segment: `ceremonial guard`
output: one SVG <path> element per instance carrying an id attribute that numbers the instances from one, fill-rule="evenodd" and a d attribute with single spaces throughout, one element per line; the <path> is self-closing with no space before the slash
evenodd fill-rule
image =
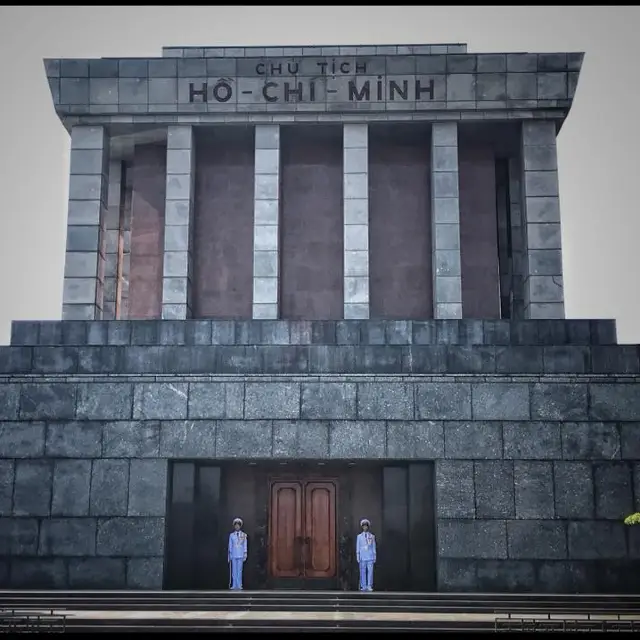
<path id="1" fill-rule="evenodd" d="M 233 523 L 234 531 L 230 533 L 228 545 L 228 560 L 230 567 L 230 589 L 235 590 L 243 590 L 242 584 L 243 564 L 247 558 L 247 535 L 242 531 L 243 521 L 239 518 L 234 518 Z"/>
<path id="2" fill-rule="evenodd" d="M 373 591 L 373 571 L 377 553 L 375 535 L 370 532 L 370 521 L 366 518 L 361 520 L 360 525 L 363 531 L 357 536 L 356 547 L 356 557 L 359 565 L 360 577 L 360 591 Z"/>

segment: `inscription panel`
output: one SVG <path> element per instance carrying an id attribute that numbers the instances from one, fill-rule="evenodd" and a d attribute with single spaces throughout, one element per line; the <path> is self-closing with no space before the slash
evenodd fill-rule
<path id="1" fill-rule="evenodd" d="M 388 111 L 392 110 L 415 111 L 450 109 L 458 110 L 569 107 L 577 80 L 576 64 L 569 69 L 567 54 L 563 54 L 564 64 L 550 67 L 536 54 L 524 54 L 528 64 L 516 64 L 517 54 L 495 54 L 500 64 L 487 64 L 487 54 L 416 55 L 241 57 L 187 58 L 176 61 L 164 59 L 135 60 L 135 69 L 121 63 L 109 77 L 94 77 L 97 60 L 47 60 L 45 65 L 54 102 L 61 114 L 169 113 L 306 111 L 313 112 Z M 133 81 L 140 90 L 132 97 L 130 86 Z"/>

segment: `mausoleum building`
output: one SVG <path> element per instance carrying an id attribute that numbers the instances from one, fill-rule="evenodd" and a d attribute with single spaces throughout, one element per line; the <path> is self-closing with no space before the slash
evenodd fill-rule
<path id="1" fill-rule="evenodd" d="M 583 53 L 469 53 L 465 44 L 384 46 L 165 48 L 161 57 L 45 60 L 46 74 L 56 112 L 71 138 L 68 218 L 61 321 L 13 322 L 11 344 L 0 351 L 0 586 L 17 588 L 224 589 L 228 586 L 226 543 L 233 518 L 242 517 L 249 542 L 245 589 L 356 589 L 355 541 L 361 518 L 368 518 L 377 537 L 376 589 L 390 591 L 491 591 L 600 592 L 638 589 L 640 538 L 621 521 L 640 501 L 640 372 L 637 346 L 617 344 L 614 320 L 567 319 L 565 314 L 556 139 L 574 101 Z"/>

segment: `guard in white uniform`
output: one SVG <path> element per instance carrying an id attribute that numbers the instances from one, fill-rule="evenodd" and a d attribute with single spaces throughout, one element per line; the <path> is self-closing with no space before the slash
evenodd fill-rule
<path id="1" fill-rule="evenodd" d="M 377 554 L 375 535 L 370 532 L 370 521 L 366 518 L 361 520 L 360 525 L 363 531 L 357 536 L 356 545 L 356 556 L 360 572 L 360 591 L 373 591 L 373 572 Z"/>
<path id="2" fill-rule="evenodd" d="M 242 531 L 243 521 L 239 518 L 234 518 L 233 523 L 234 531 L 230 533 L 228 547 L 228 561 L 230 565 L 230 572 L 231 576 L 230 585 L 230 589 L 235 590 L 243 590 L 242 582 L 243 565 L 247 558 L 247 552 L 248 548 L 247 539 L 247 535 Z"/>

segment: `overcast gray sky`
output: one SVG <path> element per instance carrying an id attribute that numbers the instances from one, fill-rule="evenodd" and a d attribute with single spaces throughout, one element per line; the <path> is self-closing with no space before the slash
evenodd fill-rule
<path id="1" fill-rule="evenodd" d="M 391 7 L 307 6 L 134 7 L 0 6 L 0 83 L 2 99 L 0 133 L 0 344 L 8 342 L 11 319 L 60 319 L 61 307 L 70 139 L 55 115 L 41 59 L 46 58 L 160 56 L 162 46 L 389 44 L 466 42 L 470 52 L 544 52 L 585 51 L 586 55 L 572 111 L 559 136 L 559 167 L 563 233 L 566 310 L 568 317 L 617 318 L 619 341 L 640 343 L 640 220 L 637 197 L 640 180 L 640 75 L 637 36 L 640 26 L 640 7 Z"/>

